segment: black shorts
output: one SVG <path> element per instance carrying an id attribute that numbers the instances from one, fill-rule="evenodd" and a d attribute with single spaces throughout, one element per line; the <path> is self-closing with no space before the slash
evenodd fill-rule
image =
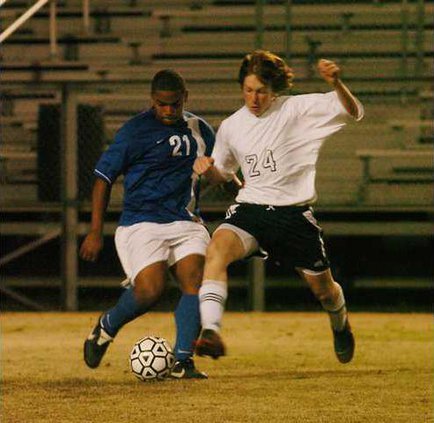
<path id="1" fill-rule="evenodd" d="M 326 253 L 322 236 L 322 228 L 316 223 L 311 206 L 271 206 L 242 203 L 229 208 L 224 222 L 241 228 L 253 236 L 258 242 L 260 247 L 268 253 L 271 259 L 284 263 L 289 263 L 293 266 L 308 269 L 314 271 L 322 271 L 328 269 L 330 265 Z"/>

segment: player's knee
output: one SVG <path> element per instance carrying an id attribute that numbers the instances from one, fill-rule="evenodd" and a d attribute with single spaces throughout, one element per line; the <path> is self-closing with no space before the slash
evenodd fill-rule
<path id="1" fill-rule="evenodd" d="M 192 295 L 198 295 L 201 282 L 197 283 L 186 284 L 180 288 L 183 294 Z"/>
<path id="2" fill-rule="evenodd" d="M 212 241 L 207 247 L 206 256 L 206 262 L 207 266 L 211 266 L 216 267 L 225 268 L 231 263 L 231 259 L 226 248 L 218 241 L 216 242 Z"/>
<path id="3" fill-rule="evenodd" d="M 328 303 L 333 301 L 334 299 L 334 294 L 330 289 L 320 288 L 315 291 L 313 291 L 317 299 L 322 303 Z"/>
<path id="4" fill-rule="evenodd" d="M 194 295 L 198 294 L 199 289 L 202 281 L 203 275 L 203 270 L 201 269 L 192 269 L 192 270 L 182 282 L 181 285 L 181 289 L 184 294 Z"/>
<path id="5" fill-rule="evenodd" d="M 319 272 L 313 271 L 306 269 L 301 269 L 299 268 L 297 269 L 303 278 L 307 283 L 315 296 L 320 302 L 324 302 L 333 301 L 336 295 L 336 283 L 333 279 L 333 277 L 330 270 Z"/>
<path id="6" fill-rule="evenodd" d="M 138 304 L 148 307 L 154 304 L 158 301 L 162 294 L 164 287 L 164 285 L 160 283 L 137 283 L 137 280 L 135 285 L 134 290 L 135 297 Z"/>
<path id="7" fill-rule="evenodd" d="M 317 299 L 323 304 L 334 303 L 338 294 L 337 283 L 333 281 L 329 282 L 326 282 L 315 284 L 311 287 L 312 290 Z"/>

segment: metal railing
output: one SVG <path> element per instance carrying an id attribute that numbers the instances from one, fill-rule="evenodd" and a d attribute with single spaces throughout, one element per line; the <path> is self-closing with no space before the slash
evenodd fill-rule
<path id="1" fill-rule="evenodd" d="M 422 70 L 424 57 L 424 51 L 423 47 L 425 35 L 425 0 L 419 0 L 410 6 L 408 0 L 401 0 L 401 76 L 406 79 L 411 72 L 409 68 L 409 53 L 411 40 L 409 24 L 410 18 L 414 13 L 415 31 L 414 45 L 417 59 L 415 64 L 414 75 L 419 76 Z M 264 7 L 267 0 L 256 0 L 255 13 L 255 49 L 261 49 L 264 45 L 264 35 L 266 31 L 266 24 L 264 16 Z M 293 4 L 292 0 L 288 0 L 284 1 L 284 10 L 285 34 L 283 50 L 288 63 L 291 58 L 292 34 L 292 26 Z M 342 16 L 342 27 L 348 29 L 350 26 L 351 14 L 344 14 Z M 311 43 L 312 54 L 315 55 L 316 45 Z M 381 6 L 381 0 L 377 3 Z"/>
<path id="2" fill-rule="evenodd" d="M 39 0 L 19 17 L 7 28 L 0 34 L 0 44 L 2 43 L 19 28 L 48 3 L 50 3 L 49 10 L 49 33 L 50 57 L 56 58 L 58 54 L 57 41 L 57 5 L 56 0 Z M 89 30 L 90 24 L 90 0 L 83 0 L 83 24 L 86 34 Z M 4 5 L 8 0 L 0 0 L 0 7 Z"/>

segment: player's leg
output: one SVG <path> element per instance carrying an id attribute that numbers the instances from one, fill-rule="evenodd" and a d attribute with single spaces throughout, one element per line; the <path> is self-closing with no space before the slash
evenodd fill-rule
<path id="1" fill-rule="evenodd" d="M 205 329 L 212 329 L 216 331 L 220 330 L 222 316 L 227 296 L 227 286 L 228 280 L 227 269 L 230 264 L 245 257 L 245 248 L 240 238 L 237 233 L 230 229 L 218 229 L 214 234 L 210 244 L 207 249 L 203 281 L 199 291 L 201 308 L 202 326 Z"/>
<path id="2" fill-rule="evenodd" d="M 114 306 L 100 316 L 96 325 L 89 336 L 86 340 L 84 346 L 84 359 L 89 368 L 94 368 L 98 367 L 108 347 L 120 329 L 126 324 L 147 312 L 158 300 L 163 292 L 167 267 L 166 262 L 158 262 L 150 265 L 141 270 L 134 279 L 134 284 L 125 289 Z"/>
<path id="3" fill-rule="evenodd" d="M 171 271 L 174 275 L 179 284 L 182 294 L 175 311 L 176 335 L 175 349 L 176 362 L 170 377 L 178 379 L 185 378 L 203 379 L 208 378 L 206 374 L 196 369 L 193 359 L 192 360 L 194 344 L 200 332 L 200 321 L 198 293 L 203 274 L 204 256 L 205 250 L 202 254 L 191 254 L 178 261 L 171 267 Z"/>
<path id="4" fill-rule="evenodd" d="M 164 289 L 167 264 L 164 260 L 150 265 L 141 270 L 134 279 L 134 284 L 126 289 L 122 294 L 115 306 L 104 313 L 101 319 L 101 323 L 106 331 L 111 337 L 115 337 L 118 332 L 124 325 L 145 313 L 159 300 Z"/>
<path id="5" fill-rule="evenodd" d="M 102 314 L 93 330 L 84 343 L 84 358 L 87 365 L 92 368 L 98 367 L 110 343 L 122 326 L 146 312 L 159 298 L 163 290 L 167 268 L 167 261 L 169 253 L 164 241 L 159 235 L 161 229 L 158 224 L 148 223 L 144 223 L 126 227 L 120 227 L 116 230 L 115 239 L 116 249 L 125 273 L 131 282 L 127 289 L 123 292 L 115 306 L 106 312 Z"/>
<path id="6" fill-rule="evenodd" d="M 334 344 L 336 356 L 341 363 L 346 363 L 352 360 L 355 348 L 355 343 L 349 322 L 348 317 L 344 294 L 341 286 L 334 280 L 330 268 L 319 272 L 306 269 L 302 269 L 298 268 L 297 270 L 309 286 L 316 298 L 319 300 L 323 307 L 328 313 L 334 337 Z"/>
<path id="7" fill-rule="evenodd" d="M 227 273 L 227 269 L 230 264 L 245 257 L 251 249 L 246 247 L 242 237 L 251 238 L 249 242 L 257 247 L 256 242 L 252 236 L 243 231 L 238 228 L 226 224 L 218 228 L 214 234 L 210 244 L 207 249 L 203 281 L 199 293 L 200 306 L 202 329 L 201 335 L 196 344 L 195 353 L 200 356 L 205 355 L 210 356 L 215 359 L 225 354 L 225 348 L 223 343 L 219 334 L 228 290 L 227 285 L 228 278 Z"/>
<path id="8" fill-rule="evenodd" d="M 330 264 L 328 260 L 322 235 L 323 231 L 316 220 L 311 207 L 300 207 L 283 210 L 279 220 L 283 218 L 282 223 L 285 227 L 284 236 L 287 240 L 282 239 L 278 247 L 280 256 L 284 253 L 283 247 L 294 261 L 297 270 L 329 315 L 334 337 L 335 351 L 340 362 L 345 363 L 351 361 L 354 353 L 354 338 L 349 324 L 344 295 L 341 286 L 334 280 L 330 270 Z"/>

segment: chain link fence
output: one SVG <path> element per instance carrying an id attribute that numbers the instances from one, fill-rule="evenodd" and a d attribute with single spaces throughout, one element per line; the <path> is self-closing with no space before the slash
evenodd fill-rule
<path id="1" fill-rule="evenodd" d="M 61 152 L 61 104 L 55 104 L 45 105 L 41 103 L 38 114 L 37 147 L 37 180 L 38 192 L 37 197 L 39 201 L 56 202 L 61 201 L 62 179 L 61 171 L 63 158 Z M 96 162 L 103 150 L 105 142 L 105 134 L 102 108 L 84 104 L 78 104 L 77 111 L 77 137 L 78 159 L 78 201 L 89 201 L 91 197 L 93 170 Z"/>

